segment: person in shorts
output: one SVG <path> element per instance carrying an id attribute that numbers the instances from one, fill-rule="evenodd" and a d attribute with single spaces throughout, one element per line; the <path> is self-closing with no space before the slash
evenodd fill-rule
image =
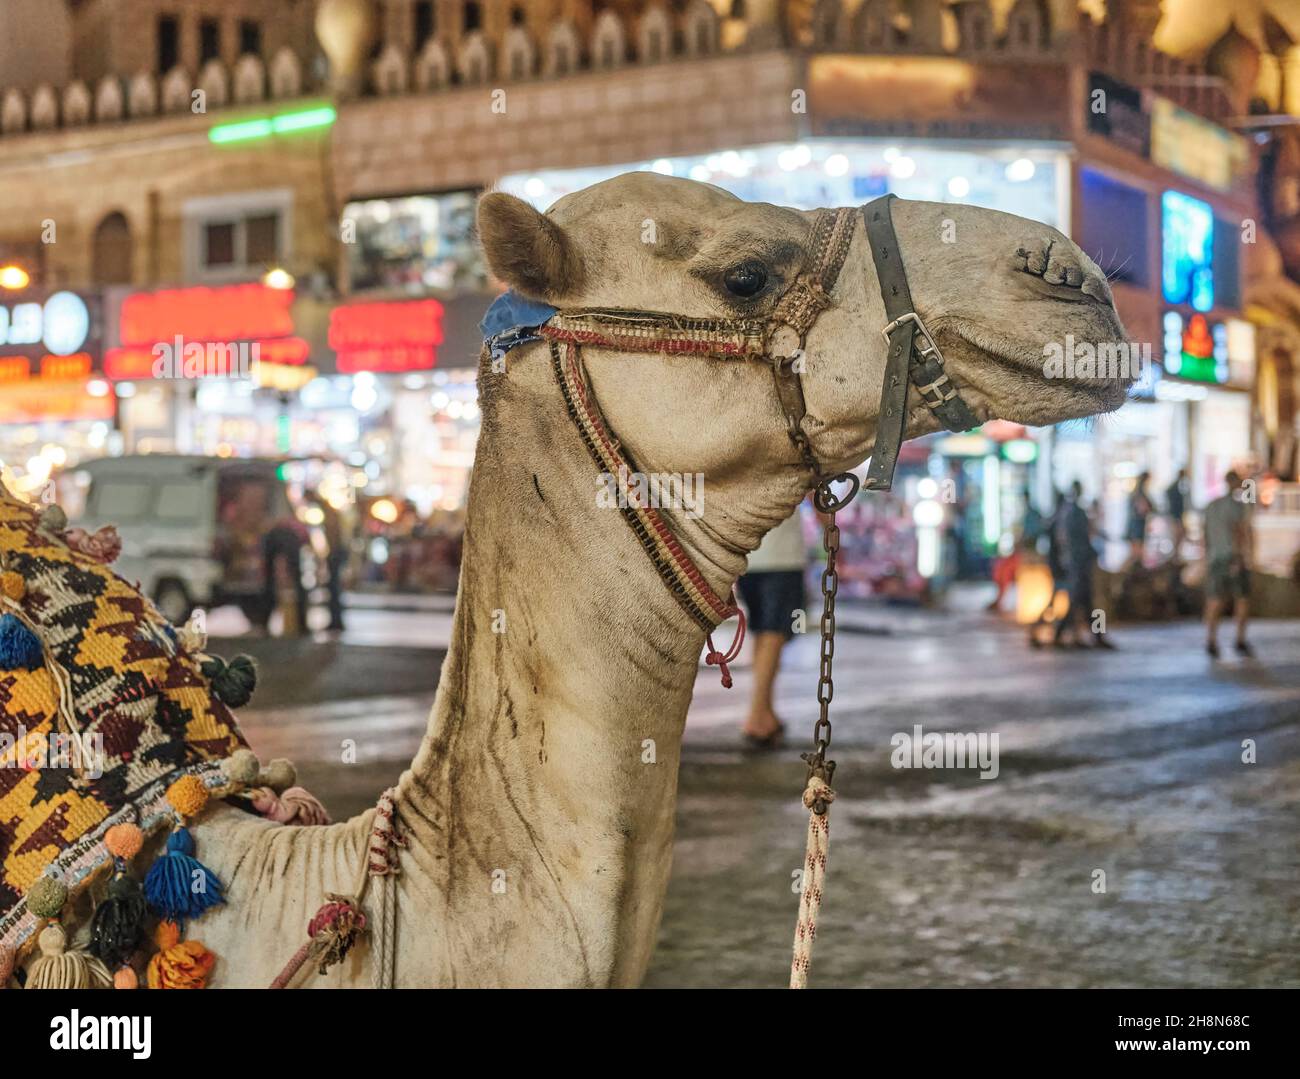
<path id="1" fill-rule="evenodd" d="M 1127 519 L 1124 538 L 1129 543 L 1130 549 L 1129 559 L 1126 568 L 1141 567 L 1143 558 L 1148 520 L 1153 511 L 1154 507 L 1148 488 L 1150 473 L 1144 470 L 1137 478 L 1134 490 L 1130 494 L 1127 506 Z"/>
<path id="2" fill-rule="evenodd" d="M 1212 658 L 1218 658 L 1218 625 L 1223 615 L 1231 610 L 1236 626 L 1236 652 L 1249 658 L 1253 652 L 1247 640 L 1250 586 L 1249 555 L 1251 544 L 1249 508 L 1242 499 L 1243 480 L 1237 472 L 1231 471 L 1226 474 L 1227 492 L 1208 504 L 1204 512 L 1204 534 L 1207 565 L 1206 576 L 1206 651 Z"/>
<path id="3" fill-rule="evenodd" d="M 800 512 L 797 508 L 792 516 L 767 533 L 758 549 L 749 556 L 747 572 L 739 579 L 737 587 L 748 613 L 748 631 L 753 643 L 754 686 L 749 712 L 741 732 L 752 748 L 775 748 L 780 743 L 785 727 L 774 711 L 773 694 L 783 648 L 793 635 L 795 618 L 805 607 L 804 574 L 806 559 Z"/>

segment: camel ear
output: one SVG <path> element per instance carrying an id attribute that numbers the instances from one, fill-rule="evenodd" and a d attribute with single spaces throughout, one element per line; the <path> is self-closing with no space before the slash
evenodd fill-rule
<path id="1" fill-rule="evenodd" d="M 582 262 L 569 238 L 556 223 L 519 198 L 499 192 L 483 195 L 478 204 L 477 216 L 478 232 L 490 267 L 495 276 L 520 293 L 530 298 L 553 302 L 578 290 L 583 276 Z"/>

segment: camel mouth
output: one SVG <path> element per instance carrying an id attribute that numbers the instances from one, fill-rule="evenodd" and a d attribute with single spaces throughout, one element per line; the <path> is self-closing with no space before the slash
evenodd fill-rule
<path id="1" fill-rule="evenodd" d="M 954 321 L 945 328 L 958 346 L 954 351 L 959 363 L 954 372 L 959 381 L 968 385 L 986 402 L 990 413 L 1015 422 L 1042 425 L 1111 412 L 1124 405 L 1137 375 L 1127 369 L 1112 376 L 1077 377 L 1071 372 L 1056 374 L 1050 370 L 1045 347 L 996 338 L 976 326 Z M 1098 335 L 1087 343 L 1094 344 L 1108 335 Z M 1112 314 L 1109 320 L 1118 328 L 1118 321 Z"/>

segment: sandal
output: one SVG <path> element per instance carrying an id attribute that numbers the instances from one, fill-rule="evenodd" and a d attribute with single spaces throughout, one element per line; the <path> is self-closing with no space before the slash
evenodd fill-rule
<path id="1" fill-rule="evenodd" d="M 785 729 L 784 723 L 778 723 L 777 729 L 765 736 L 758 736 L 742 731 L 744 746 L 747 750 L 759 752 L 769 751 L 779 748 L 784 741 Z"/>

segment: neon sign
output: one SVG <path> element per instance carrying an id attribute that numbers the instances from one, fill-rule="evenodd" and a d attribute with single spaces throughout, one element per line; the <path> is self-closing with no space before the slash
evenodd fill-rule
<path id="1" fill-rule="evenodd" d="M 329 344 L 337 354 L 337 368 L 340 373 L 373 372 L 399 372 L 428 369 L 436 365 L 438 346 L 444 342 L 443 320 L 444 308 L 437 300 L 367 303 L 337 307 L 330 313 Z"/>
<path id="2" fill-rule="evenodd" d="M 1167 311 L 1163 317 L 1164 335 L 1164 368 L 1168 374 L 1193 381 L 1221 384 L 1228 382 L 1229 372 L 1227 327 L 1222 323 L 1210 324 L 1203 314 L 1195 314 L 1184 322 L 1183 316 L 1175 311 Z"/>
<path id="3" fill-rule="evenodd" d="M 126 345 L 141 345 L 170 340 L 178 335 L 190 340 L 204 342 L 248 340 L 256 338 L 288 336 L 294 329 L 291 309 L 294 293 L 258 283 L 211 288 L 203 287 L 175 289 L 129 295 L 122 303 L 120 325 L 121 342 Z"/>
<path id="4" fill-rule="evenodd" d="M 0 346 L 21 346 L 42 345 L 50 353 L 56 355 L 69 355 L 78 351 L 86 342 L 90 333 L 90 313 L 85 301 L 74 293 L 62 291 L 49 296 L 44 303 L 32 302 L 17 303 L 9 307 L 0 304 Z"/>
<path id="5" fill-rule="evenodd" d="M 1166 301 L 1173 304 L 1189 304 L 1195 311 L 1208 312 L 1214 307 L 1214 288 L 1212 264 L 1214 219 L 1212 207 L 1207 203 L 1175 191 L 1166 191 L 1162 196 L 1162 276 L 1163 294 Z"/>
<path id="6" fill-rule="evenodd" d="M 293 292 L 258 283 L 218 287 L 195 287 L 133 294 L 123 299 L 120 316 L 120 347 L 109 349 L 105 355 L 105 374 L 115 380 L 152 379 L 160 348 L 170 349 L 169 355 L 182 355 L 189 345 L 233 345 L 246 342 L 257 345 L 257 357 L 263 362 L 297 365 L 306 363 L 310 353 L 308 342 L 294 335 Z"/>
<path id="7" fill-rule="evenodd" d="M 223 144 L 330 126 L 336 119 L 336 110 L 330 106 L 321 106 L 312 108 L 277 114 L 273 116 L 217 125 L 208 130 L 208 139 L 215 144 Z"/>

